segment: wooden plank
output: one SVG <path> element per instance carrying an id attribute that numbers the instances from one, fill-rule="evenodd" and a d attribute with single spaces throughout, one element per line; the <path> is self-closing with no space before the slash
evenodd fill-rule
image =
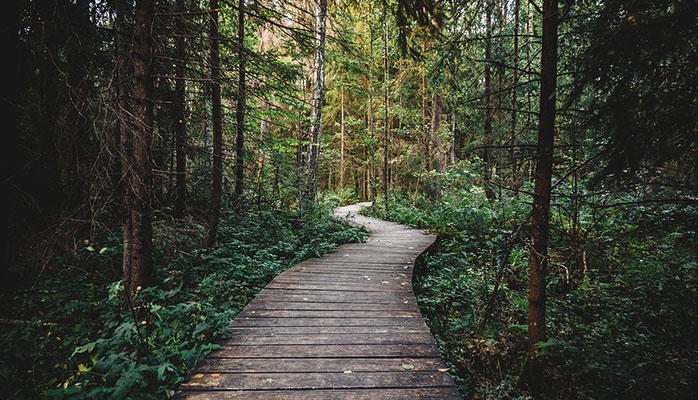
<path id="1" fill-rule="evenodd" d="M 381 284 L 367 285 L 355 285 L 343 283 L 337 283 L 332 285 L 307 283 L 303 282 L 291 283 L 275 282 L 273 281 L 267 286 L 274 289 L 297 290 L 330 290 L 334 288 L 345 291 L 354 291 L 358 293 L 363 292 L 381 292 L 386 291 L 407 292 L 412 293 L 412 287 L 407 282 L 401 283 L 386 281 L 381 281 Z"/>
<path id="2" fill-rule="evenodd" d="M 237 373 L 199 373 L 183 386 L 187 388 L 225 390 L 294 390 L 309 389 L 313 390 L 324 389 L 359 389 L 377 387 L 384 389 L 389 388 L 394 388 L 398 389 L 407 387 L 420 388 L 449 386 L 451 377 L 446 373 L 430 371 L 411 371 L 356 373 L 350 370 L 342 372 L 265 373 L 259 374 Z"/>
<path id="3" fill-rule="evenodd" d="M 251 335 L 244 333 L 234 334 L 225 340 L 219 343 L 224 346 L 233 345 L 282 345 L 291 343 L 295 345 L 303 344 L 330 345 L 383 344 L 431 344 L 433 339 L 431 335 L 427 332 L 410 332 L 406 333 L 392 333 L 386 334 L 364 333 L 301 333 L 294 335 Z"/>
<path id="4" fill-rule="evenodd" d="M 449 387 L 424 389 L 420 388 L 404 388 L 382 389 L 378 392 L 375 388 L 359 389 L 341 389 L 274 391 L 189 391 L 176 395 L 173 399 L 180 399 L 185 398 L 193 400 L 307 400 L 375 400 L 379 399 L 386 400 L 434 400 L 457 399 L 461 398 L 460 394 L 454 386 Z"/>
<path id="5" fill-rule="evenodd" d="M 270 345 L 228 345 L 224 343 L 220 348 L 210 353 L 210 358 L 312 358 L 335 357 L 353 357 L 357 358 L 370 357 L 439 357 L 438 348 L 433 344 L 364 344 L 350 345 L 340 344 L 336 345 L 294 344 Z"/>
<path id="6" fill-rule="evenodd" d="M 395 318 L 391 317 L 385 318 L 295 318 L 291 319 L 281 318 L 236 318 L 231 324 L 232 328 L 241 326 L 248 327 L 264 327 L 287 326 L 305 327 L 308 326 L 323 326 L 327 327 L 332 326 L 341 326 L 345 327 L 358 326 L 408 326 L 426 328 L 425 322 L 420 318 L 416 316 L 412 318 Z"/>
<path id="7" fill-rule="evenodd" d="M 339 290 L 335 291 L 320 290 L 306 291 L 291 291 L 280 289 L 266 288 L 256 296 L 254 300 L 273 300 L 281 302 L 287 301 L 292 302 L 324 302 L 347 303 L 357 303 L 361 304 L 372 303 L 404 303 L 405 301 L 415 303 L 417 302 L 413 294 L 409 293 L 380 292 L 362 293 L 358 297 L 356 292 Z"/>
<path id="8" fill-rule="evenodd" d="M 386 303 L 358 302 L 315 302 L 281 301 L 257 299 L 252 306 L 256 310 L 313 310 L 338 311 L 358 311 L 362 310 L 369 311 L 407 311 L 418 312 L 417 303 L 410 303 L 410 301 Z"/>
<path id="9" fill-rule="evenodd" d="M 245 326 L 228 328 L 223 339 L 239 334 L 243 334 L 260 336 L 283 335 L 320 334 L 373 334 L 377 335 L 384 334 L 415 333 L 425 333 L 424 326 L 420 325 L 407 326 L 401 325 L 381 326 L 367 326 L 359 325 L 357 326 L 277 326 L 255 327 Z"/>
<path id="10" fill-rule="evenodd" d="M 395 358 L 315 358 L 310 363 L 308 359 L 301 358 L 275 359 L 211 358 L 206 359 L 198 366 L 197 371 L 201 373 L 228 372 L 232 371 L 244 373 L 293 372 L 297 373 L 306 372 L 343 372 L 347 370 L 357 372 L 402 372 L 411 367 L 416 371 L 430 371 L 435 372 L 445 368 L 441 358 L 413 358 L 397 357 Z"/>
<path id="11" fill-rule="evenodd" d="M 419 318 L 415 314 L 413 310 L 391 310 L 387 311 L 373 310 L 314 310 L 310 309 L 302 310 L 275 310 L 257 309 L 247 310 L 247 309 L 240 313 L 239 318 L 372 318 L 389 318 L 393 317 L 404 318 Z"/>

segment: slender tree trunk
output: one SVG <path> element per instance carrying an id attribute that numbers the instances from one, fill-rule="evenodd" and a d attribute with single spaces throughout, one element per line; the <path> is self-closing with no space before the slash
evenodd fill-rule
<path id="1" fill-rule="evenodd" d="M 223 164 L 222 149 L 223 145 L 222 128 L 222 111 L 221 96 L 220 73 L 220 42 L 218 26 L 219 14 L 219 0 L 210 0 L 210 19 L 209 32 L 211 48 L 210 51 L 212 98 L 212 123 L 213 145 L 213 162 L 212 175 L 213 179 L 211 197 L 211 208 L 209 212 L 207 229 L 203 245 L 206 249 L 214 246 L 216 240 L 217 228 L 219 223 L 222 194 L 222 184 L 223 178 L 222 174 Z"/>
<path id="2" fill-rule="evenodd" d="M 344 188 L 345 162 L 345 108 L 344 85 L 341 88 L 341 121 L 340 144 L 340 167 L 339 188 L 342 189 Z"/>
<path id="3" fill-rule="evenodd" d="M 492 23 L 492 14 L 493 2 L 488 0 L 486 4 L 486 32 L 484 82 L 485 86 L 484 101 L 484 146 L 483 155 L 484 171 L 485 191 L 488 198 L 491 199 L 495 196 L 489 184 L 492 178 L 492 159 L 490 146 L 493 140 L 492 123 L 493 118 L 492 85 L 492 69 L 491 65 L 492 59 L 492 32 L 493 28 Z"/>
<path id="4" fill-rule="evenodd" d="M 511 109 L 509 153 L 509 162 L 511 170 L 511 186 L 517 194 L 519 189 L 518 168 L 518 163 L 515 155 L 515 151 L 517 132 L 517 114 L 518 106 L 517 89 L 519 77 L 518 72 L 519 48 L 519 26 L 520 0 L 514 0 L 514 22 L 513 61 L 512 59 L 513 68 L 511 100 Z"/>
<path id="5" fill-rule="evenodd" d="M 135 12 L 135 30 L 133 38 L 132 58 L 133 68 L 131 117 L 123 117 L 122 124 L 130 119 L 131 123 L 122 130 L 122 172 L 124 176 L 125 188 L 126 219 L 124 226 L 124 252 L 123 267 L 126 302 L 132 306 L 138 290 L 149 285 L 152 280 L 153 271 L 152 252 L 152 210 L 151 206 L 152 188 L 152 122 L 151 83 L 150 72 L 152 40 L 151 33 L 154 11 L 153 0 L 137 0 Z M 119 62 L 121 72 L 125 72 L 125 67 Z M 123 45 L 119 45 L 120 49 L 124 49 Z"/>
<path id="6" fill-rule="evenodd" d="M 115 5 L 116 13 L 116 80 L 118 127 L 120 162 L 120 173 L 122 177 L 122 185 L 121 189 L 124 203 L 123 228 L 123 246 L 122 267 L 125 282 L 130 269 L 132 240 L 131 235 L 131 221 L 128 217 L 129 212 L 130 196 L 128 188 L 130 180 L 131 149 L 130 108 L 131 87 L 129 86 L 130 78 L 130 61 L 128 56 L 130 53 L 124 7 L 125 0 L 117 0 Z M 124 299 L 128 300 L 128 291 L 125 291 Z"/>
<path id="7" fill-rule="evenodd" d="M 184 214 L 186 209 L 186 179 L 187 165 L 186 152 L 187 138 L 186 115 L 186 83 L 185 79 L 186 69 L 186 27 L 183 14 L 185 11 L 185 0 L 176 0 L 176 9 L 178 13 L 176 22 L 175 43 L 176 50 L 175 87 L 175 131 L 176 173 L 174 215 L 180 219 Z"/>
<path id="8" fill-rule="evenodd" d="M 385 93 L 384 103 L 385 107 L 384 124 L 384 178 L 384 191 L 385 211 L 389 212 L 389 198 L 390 176 L 389 160 L 390 156 L 390 100 L 389 95 L 390 91 L 389 82 L 389 54 L 388 31 L 387 11 L 384 11 L 384 83 Z"/>
<path id="9" fill-rule="evenodd" d="M 437 172 L 441 173 L 443 169 L 443 155 L 441 149 L 442 144 L 441 139 L 438 135 L 438 131 L 440 128 L 441 123 L 442 101 L 441 95 L 437 89 L 433 96 L 432 105 L 431 127 L 430 125 L 431 136 L 434 146 L 434 150 L 436 154 L 436 158 L 434 167 Z"/>
<path id="10" fill-rule="evenodd" d="M 316 0 L 315 20 L 315 65 L 314 78 L 315 78 L 310 120 L 310 136 L 311 144 L 307 167 L 308 183 L 306 187 L 306 199 L 314 201 L 317 195 L 318 181 L 317 173 L 321 141 L 321 132 L 322 110 L 324 99 L 324 74 L 327 6 L 327 0 Z"/>
<path id="11" fill-rule="evenodd" d="M 369 66 L 368 64 L 369 72 L 368 85 L 369 101 L 368 120 L 370 136 L 370 175 L 369 179 L 370 183 L 370 199 L 373 207 L 376 207 L 376 195 L 377 191 L 376 182 L 376 141 L 377 143 L 375 128 L 374 106 L 373 95 L 374 91 L 373 80 L 374 76 L 373 71 L 373 65 L 374 61 L 373 56 L 374 51 L 373 42 L 373 29 L 369 24 Z"/>
<path id="12" fill-rule="evenodd" d="M 451 166 L 455 165 L 456 159 L 456 114 L 453 108 L 450 113 L 451 131 L 451 140 L 449 148 L 449 165 Z"/>
<path id="13" fill-rule="evenodd" d="M 543 378 L 543 368 L 539 353 L 539 343 L 546 340 L 546 311 L 545 276 L 548 264 L 548 248 L 552 171 L 555 127 L 557 66 L 557 42 L 558 8 L 557 0 L 543 0 L 543 37 L 539 125 L 532 217 L 532 241 L 530 246 L 529 269 L 528 320 L 528 335 L 529 341 L 527 359 L 522 377 L 534 393 L 540 390 Z"/>
<path id="14" fill-rule="evenodd" d="M 236 138 L 236 174 L 235 195 L 237 206 L 241 205 L 244 192 L 244 138 L 245 126 L 244 128 L 246 97 L 246 54 L 244 41 L 245 37 L 244 0 L 238 0 L 238 36 L 237 40 L 238 50 L 238 85 L 236 107 L 236 123 L 237 127 Z"/>
<path id="15" fill-rule="evenodd" d="M 424 149 L 425 169 L 428 173 L 432 168 L 431 163 L 431 148 L 430 150 L 431 143 L 430 130 L 428 124 L 429 119 L 428 104 L 428 84 L 426 70 L 422 75 L 421 83 L 422 95 L 422 128 L 424 132 Z M 423 50 L 426 51 L 426 42 L 423 45 Z"/>

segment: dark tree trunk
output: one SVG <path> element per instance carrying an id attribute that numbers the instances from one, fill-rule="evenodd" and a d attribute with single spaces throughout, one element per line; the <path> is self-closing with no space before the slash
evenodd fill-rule
<path id="1" fill-rule="evenodd" d="M 541 389 L 543 377 L 543 368 L 539 353 L 539 343 L 546 340 L 546 309 L 545 276 L 548 264 L 548 248 L 551 189 L 555 127 L 556 99 L 558 0 L 543 0 L 543 38 L 539 126 L 532 217 L 532 241 L 530 249 L 529 266 L 528 325 L 529 341 L 527 359 L 522 377 L 534 393 Z"/>
<path id="2" fill-rule="evenodd" d="M 236 108 L 236 123 L 237 127 L 236 138 L 236 173 L 235 196 L 237 205 L 241 205 L 244 192 L 244 127 L 246 94 L 246 66 L 244 40 L 244 26 L 245 22 L 244 15 L 244 0 L 238 0 L 238 59 L 238 86 Z"/>
<path id="3" fill-rule="evenodd" d="M 153 0 L 138 0 L 136 4 L 134 41 L 132 50 L 133 80 L 130 124 L 122 130 L 122 172 L 124 176 L 125 188 L 126 219 L 124 229 L 124 251 L 123 268 L 126 300 L 132 307 L 138 288 L 147 287 L 151 283 L 153 274 L 152 251 L 152 211 L 151 207 L 152 185 L 151 149 L 152 137 L 152 106 L 150 95 L 152 88 L 150 75 L 151 55 L 151 31 L 154 11 Z M 119 57 L 126 56 L 120 52 Z"/>
<path id="4" fill-rule="evenodd" d="M 489 185 L 492 178 L 492 159 L 490 146 L 493 140 L 493 133 L 492 125 L 494 105 L 493 107 L 492 69 L 491 65 L 492 59 L 492 32 L 493 28 L 492 19 L 492 14 L 493 2 L 488 0 L 486 7 L 486 30 L 484 83 L 485 87 L 484 94 L 484 122 L 483 161 L 485 188 L 485 192 L 489 200 L 494 198 L 494 192 Z"/>
<path id="5" fill-rule="evenodd" d="M 519 170 L 515 152 L 517 133 L 517 124 L 518 102 L 517 89 L 519 78 L 518 72 L 519 48 L 519 26 L 520 0 L 514 0 L 514 27 L 513 50 L 513 57 L 512 61 L 513 67 L 513 72 L 511 87 L 511 108 L 509 154 L 509 162 L 511 169 L 511 177 L 510 183 L 515 193 L 518 193 L 519 187 L 518 170 Z"/>
<path id="6" fill-rule="evenodd" d="M 187 163 L 186 152 L 187 138 L 186 115 L 186 83 L 185 79 L 186 69 L 186 43 L 185 39 L 186 31 L 186 27 L 183 14 L 185 11 L 185 0 L 176 0 L 176 5 L 177 13 L 175 45 L 176 49 L 176 69 L 175 73 L 176 77 L 175 90 L 175 116 L 176 168 L 175 198 L 174 211 L 175 216 L 179 218 L 184 215 L 186 208 L 186 183 Z"/>
<path id="7" fill-rule="evenodd" d="M 213 155 L 211 203 L 211 208 L 209 212 L 207 229 L 203 245 L 203 247 L 210 248 L 215 244 L 220 215 L 221 201 L 222 197 L 223 165 L 222 149 L 223 145 L 222 128 L 222 111 L 221 96 L 220 73 L 220 42 L 218 26 L 219 15 L 218 11 L 219 7 L 219 0 L 210 0 L 210 22 L 209 31 L 211 47 L 210 52 L 212 94 L 212 123 L 213 145 Z"/>

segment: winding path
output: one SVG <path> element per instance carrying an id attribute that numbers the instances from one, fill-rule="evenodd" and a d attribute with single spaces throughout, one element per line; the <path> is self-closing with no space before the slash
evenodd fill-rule
<path id="1" fill-rule="evenodd" d="M 320 258 L 306 260 L 278 276 L 235 318 L 219 348 L 202 361 L 190 380 L 182 385 L 174 397 L 178 399 L 455 399 L 462 399 L 440 356 L 438 348 L 421 315 L 412 291 L 412 273 L 415 260 L 435 240 L 434 236 L 405 226 L 357 215 L 364 203 L 336 209 L 335 216 L 366 227 L 372 234 L 365 243 L 343 245 L 335 252 Z"/>

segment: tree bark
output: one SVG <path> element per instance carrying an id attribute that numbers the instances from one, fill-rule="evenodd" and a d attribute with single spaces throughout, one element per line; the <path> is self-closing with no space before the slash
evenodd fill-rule
<path id="1" fill-rule="evenodd" d="M 424 132 L 424 148 L 425 170 L 427 172 L 431 171 L 431 148 L 430 150 L 431 143 L 430 130 L 428 124 L 429 119 L 428 116 L 428 83 L 427 72 L 424 70 L 421 80 L 422 104 L 421 108 L 422 116 L 422 128 Z M 426 41 L 423 45 L 423 51 L 426 52 Z"/>
<path id="2" fill-rule="evenodd" d="M 345 106 L 344 87 L 342 84 L 341 91 L 341 120 L 340 143 L 340 168 L 339 175 L 340 173 L 339 182 L 339 186 L 340 190 L 344 188 L 345 162 Z"/>
<path id="3" fill-rule="evenodd" d="M 389 84 L 389 53 L 388 32 L 387 9 L 384 13 L 384 83 L 385 93 L 384 104 L 385 108 L 384 123 L 384 190 L 384 196 L 385 208 L 386 214 L 389 210 L 389 198 L 390 176 L 389 160 L 390 156 L 390 99 L 389 95 L 390 91 Z"/>
<path id="4" fill-rule="evenodd" d="M 374 76 L 373 69 L 374 60 L 373 55 L 374 51 L 373 40 L 374 39 L 372 26 L 369 23 L 369 45 L 368 86 L 369 103 L 368 118 L 368 122 L 370 134 L 370 170 L 369 174 L 370 188 L 370 200 L 372 204 L 372 208 L 376 206 L 376 197 L 377 193 L 376 180 L 376 144 L 377 142 L 375 128 L 374 106 L 373 95 L 374 91 L 373 80 Z"/>
<path id="5" fill-rule="evenodd" d="M 518 72 L 519 50 L 519 26 L 520 0 L 514 0 L 514 19 L 513 58 L 512 63 L 513 65 L 511 89 L 511 109 L 509 162 L 511 169 L 511 179 L 510 184 L 516 194 L 519 189 L 518 168 L 518 163 L 516 159 L 515 151 L 517 132 L 517 122 L 518 102 L 517 89 L 519 78 Z"/>
<path id="6" fill-rule="evenodd" d="M 311 141 L 307 167 L 307 183 L 305 196 L 307 200 L 314 201 L 317 194 L 317 173 L 320 150 L 322 129 L 321 131 L 322 111 L 324 99 L 324 75 L 326 28 L 327 0 L 317 0 L 315 14 L 315 55 L 314 86 L 310 119 L 310 139 Z"/>
<path id="7" fill-rule="evenodd" d="M 211 204 L 207 224 L 207 229 L 203 245 L 206 249 L 214 246 L 216 240 L 217 228 L 219 223 L 222 194 L 222 147 L 223 143 L 222 132 L 222 111 L 221 96 L 220 73 L 220 42 L 218 26 L 219 15 L 218 11 L 219 7 L 219 0 L 210 0 L 210 20 L 209 31 L 211 47 L 210 52 L 212 94 L 212 123 L 213 145 L 213 154 Z"/>
<path id="8" fill-rule="evenodd" d="M 486 6 L 486 30 L 484 82 L 485 87 L 484 90 L 484 122 L 483 165 L 485 192 L 488 199 L 494 199 L 494 192 L 489 185 L 492 178 L 492 159 L 490 151 L 490 146 L 493 141 L 493 131 L 492 127 L 493 113 L 494 108 L 492 98 L 493 89 L 492 86 L 492 69 L 491 65 L 492 59 L 492 32 L 493 28 L 492 15 L 493 2 L 488 0 Z"/>
<path id="9" fill-rule="evenodd" d="M 543 0 L 543 36 L 540 105 L 538 140 L 532 215 L 532 237 L 530 247 L 529 268 L 528 321 L 528 351 L 526 363 L 522 377 L 534 393 L 540 390 L 543 378 L 542 362 L 539 355 L 539 343 L 546 340 L 546 308 L 545 277 L 548 264 L 548 247 L 552 172 L 555 128 L 557 64 L 557 44 L 558 4 L 557 0 Z"/>
<path id="10" fill-rule="evenodd" d="M 245 36 L 244 0 L 238 0 L 238 36 L 237 40 L 238 52 L 238 85 L 236 107 L 236 123 L 237 127 L 236 138 L 236 179 L 235 192 L 236 202 L 238 206 L 242 204 L 244 189 L 244 137 L 245 127 L 244 127 L 246 96 L 246 57 L 244 40 Z"/>
<path id="11" fill-rule="evenodd" d="M 174 213 L 176 217 L 180 218 L 184 215 L 186 208 L 186 182 L 187 164 L 186 151 L 187 139 L 186 116 L 186 83 L 185 79 L 186 69 L 186 27 L 183 14 L 185 11 L 185 0 L 176 0 L 177 19 L 176 23 L 175 42 L 176 51 L 175 90 L 175 115 L 176 171 Z"/>
<path id="12" fill-rule="evenodd" d="M 125 184 L 124 192 L 126 209 L 126 217 L 124 225 L 124 249 L 123 268 L 126 305 L 134 306 L 135 297 L 139 289 L 151 284 L 153 272 L 152 251 L 152 210 L 151 206 L 152 186 L 151 146 L 152 140 L 152 123 L 151 80 L 150 73 L 152 40 L 151 32 L 154 10 L 153 0 L 137 0 L 135 12 L 135 28 L 132 52 L 133 77 L 132 84 L 132 103 L 128 104 L 124 97 L 119 102 L 127 108 L 122 110 L 121 130 L 122 160 L 122 172 Z M 126 73 L 126 65 L 118 62 L 120 73 Z M 125 44 L 119 44 L 119 49 L 124 50 Z M 126 53 L 119 52 L 119 57 L 124 57 Z M 131 118 L 126 116 L 130 107 Z"/>

